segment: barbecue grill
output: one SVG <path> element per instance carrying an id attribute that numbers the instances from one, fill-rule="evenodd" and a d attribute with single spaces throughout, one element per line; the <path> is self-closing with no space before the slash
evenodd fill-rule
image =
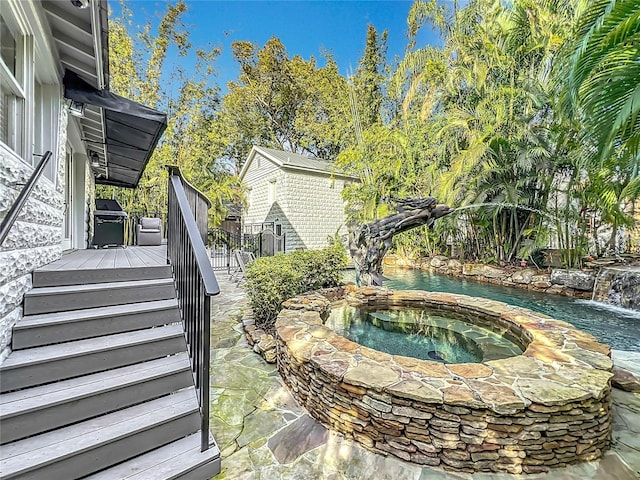
<path id="1" fill-rule="evenodd" d="M 93 245 L 97 247 L 112 246 L 124 246 L 124 225 L 128 216 L 116 200 L 108 199 L 95 199 L 96 209 L 94 213 L 94 228 Z"/>

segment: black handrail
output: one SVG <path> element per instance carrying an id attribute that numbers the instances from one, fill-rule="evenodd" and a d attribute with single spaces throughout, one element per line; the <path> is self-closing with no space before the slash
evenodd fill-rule
<path id="1" fill-rule="evenodd" d="M 200 406 L 201 422 L 201 452 L 209 449 L 209 374 L 210 352 L 210 297 L 220 293 L 219 287 L 209 260 L 205 246 L 207 231 L 207 216 L 211 203 L 204 195 L 184 180 L 178 167 L 169 166 L 167 249 L 167 259 L 172 268 L 189 354 Z"/>
<path id="2" fill-rule="evenodd" d="M 45 167 L 52 155 L 52 151 L 46 151 L 42 158 L 36 167 L 31 176 L 7 213 L 0 225 L 0 246 L 4 242 L 23 207 L 41 175 Z"/>

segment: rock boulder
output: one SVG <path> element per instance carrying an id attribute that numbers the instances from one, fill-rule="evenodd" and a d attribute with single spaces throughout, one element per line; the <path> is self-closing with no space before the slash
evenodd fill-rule
<path id="1" fill-rule="evenodd" d="M 557 284 L 563 285 L 578 290 L 589 291 L 593 290 L 596 277 L 595 272 L 577 270 L 573 269 L 554 269 L 551 273 L 551 282 Z"/>

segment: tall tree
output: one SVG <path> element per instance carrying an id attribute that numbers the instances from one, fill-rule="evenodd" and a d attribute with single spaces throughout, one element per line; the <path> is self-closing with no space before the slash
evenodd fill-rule
<path id="1" fill-rule="evenodd" d="M 217 128 L 226 145 L 222 154 L 235 163 L 237 170 L 241 167 L 252 145 L 256 144 L 310 155 L 331 160 L 349 140 L 349 122 L 346 80 L 338 73 L 337 65 L 330 55 L 325 54 L 325 66 L 319 67 L 315 58 L 311 57 L 308 61 L 299 56 L 289 57 L 283 44 L 278 38 L 273 37 L 261 48 L 250 42 L 242 41 L 234 42 L 232 46 L 234 58 L 240 64 L 240 74 L 237 81 L 228 82 L 228 92 L 223 99 L 222 107 L 218 117 Z"/>
<path id="2" fill-rule="evenodd" d="M 219 88 L 210 84 L 209 80 L 214 74 L 213 64 L 219 53 L 217 48 L 194 49 L 190 43 L 189 32 L 182 20 L 188 8 L 183 0 L 167 4 L 165 13 L 155 29 L 150 24 L 137 28 L 135 35 L 130 35 L 132 13 L 123 1 L 121 17 L 110 17 L 110 86 L 112 91 L 157 109 L 167 112 L 168 126 L 145 170 L 136 190 L 99 186 L 98 195 L 117 198 L 128 212 L 152 213 L 165 211 L 167 198 L 164 164 L 178 165 L 193 185 L 205 192 L 215 204 L 211 214 L 213 222 L 221 221 L 224 215 L 223 201 L 241 200 L 242 194 L 237 181 L 213 153 L 218 148 L 218 138 L 211 134 L 214 114 L 219 105 Z M 167 57 L 189 57 L 193 63 L 186 69 L 177 62 L 167 65 Z"/>
<path id="3" fill-rule="evenodd" d="M 368 24 L 367 29 L 365 48 L 363 54 L 359 61 L 357 71 L 353 78 L 353 86 L 356 95 L 359 119 L 363 129 L 382 122 L 382 109 L 385 92 L 386 75 L 387 33 L 386 29 L 380 36 L 374 25 Z"/>

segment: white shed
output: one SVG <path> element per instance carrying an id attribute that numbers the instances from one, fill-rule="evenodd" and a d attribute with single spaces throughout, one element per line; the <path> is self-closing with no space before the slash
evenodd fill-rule
<path id="1" fill-rule="evenodd" d="M 334 171 L 330 162 L 289 152 L 256 146 L 251 151 L 240 173 L 240 178 L 248 188 L 248 207 L 243 215 L 244 229 L 245 233 L 256 233 L 264 229 L 273 229 L 276 234 L 286 234 L 285 251 L 292 251 L 302 249 L 319 249 L 329 245 L 328 237 L 332 237 L 337 233 L 343 235 L 347 234 L 345 208 L 345 203 L 341 195 L 343 188 L 357 179 Z"/>

